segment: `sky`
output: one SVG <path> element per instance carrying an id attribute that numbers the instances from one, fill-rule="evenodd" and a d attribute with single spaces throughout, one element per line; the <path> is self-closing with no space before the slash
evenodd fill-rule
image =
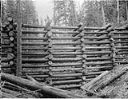
<path id="1" fill-rule="evenodd" d="M 36 9 L 38 16 L 39 19 L 43 19 L 44 20 L 48 15 L 51 19 L 53 16 L 53 7 L 54 9 L 53 2 L 55 0 L 33 0 L 35 4 L 36 8 Z M 73 0 L 77 3 L 76 4 L 77 7 L 81 5 L 84 0 Z"/>

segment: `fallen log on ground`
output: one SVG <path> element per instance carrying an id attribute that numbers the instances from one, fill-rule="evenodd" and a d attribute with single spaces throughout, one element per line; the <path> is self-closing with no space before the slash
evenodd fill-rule
<path id="1" fill-rule="evenodd" d="M 102 73 L 102 74 L 95 78 L 85 85 L 81 87 L 84 91 L 84 89 L 89 89 L 94 86 L 94 84 L 102 78 L 110 72 L 106 71 Z"/>
<path id="2" fill-rule="evenodd" d="M 0 93 L 2 94 L 0 97 L 1 98 L 18 98 L 15 96 L 4 92 Z"/>
<path id="3" fill-rule="evenodd" d="M 44 95 L 46 95 L 50 97 L 48 98 L 52 97 L 53 98 L 58 98 L 56 97 L 61 98 L 80 98 L 80 96 L 75 95 L 68 91 L 63 90 L 56 88 L 46 85 L 36 82 L 35 82 L 25 79 L 15 76 L 9 74 L 1 73 L 1 79 L 4 80 L 5 80 L 12 83 L 23 87 L 23 86 L 28 88 L 29 89 L 38 90 L 42 90 L 40 92 Z"/>
<path id="4" fill-rule="evenodd" d="M 107 80 L 102 84 L 101 83 L 97 90 L 100 89 L 102 89 L 108 85 L 113 82 L 117 79 L 121 77 L 123 75 L 128 72 L 128 68 L 124 68 L 124 69 L 120 71 L 120 73 L 114 76 Z"/>
<path id="5" fill-rule="evenodd" d="M 116 80 L 117 79 L 121 77 L 123 75 L 128 72 L 128 68 L 124 68 L 119 70 L 118 69 L 107 72 L 107 71 L 102 73 L 102 74 L 95 78 L 91 81 L 85 85 L 83 86 L 82 87 L 83 90 L 91 90 L 93 92 L 98 92 L 102 90 L 104 88 L 112 83 L 114 83 Z"/>

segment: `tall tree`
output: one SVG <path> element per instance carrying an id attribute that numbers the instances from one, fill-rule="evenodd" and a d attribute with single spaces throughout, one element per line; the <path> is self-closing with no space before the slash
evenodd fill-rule
<path id="1" fill-rule="evenodd" d="M 21 9 L 22 19 L 22 23 L 25 23 L 28 24 L 26 23 L 31 24 L 38 24 L 38 22 L 37 15 L 35 10 L 34 1 L 30 0 L 21 0 Z M 16 0 L 4 0 L 2 3 L 2 17 L 3 23 L 9 15 L 11 17 L 15 20 L 13 21 L 16 21 L 17 14 L 16 5 L 17 5 L 16 2 L 17 4 Z"/>
<path id="2" fill-rule="evenodd" d="M 57 25 L 65 25 L 72 26 L 76 24 L 76 16 L 75 18 L 76 14 L 75 9 L 75 4 L 73 0 L 54 0 L 54 24 Z"/>

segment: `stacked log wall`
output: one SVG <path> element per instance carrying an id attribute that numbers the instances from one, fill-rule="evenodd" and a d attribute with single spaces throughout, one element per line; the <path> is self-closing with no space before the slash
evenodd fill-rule
<path id="1" fill-rule="evenodd" d="M 22 53 L 22 68 L 21 73 L 22 71 L 22 77 L 26 77 L 28 75 L 32 77 L 41 82 L 44 82 L 52 86 L 59 88 L 66 89 L 79 88 L 84 84 L 85 84 L 102 73 L 103 72 L 107 70 L 110 70 L 115 66 L 119 64 L 128 64 L 128 50 L 127 52 L 128 44 L 128 32 L 127 28 L 113 28 L 108 25 L 107 27 L 82 27 L 84 26 L 80 25 L 77 27 L 58 27 L 54 26 L 52 27 L 36 26 L 23 24 L 21 32 L 22 32 L 21 43 Z M 6 31 L 6 27 L 5 30 L 2 31 L 2 54 L 1 52 L 2 58 L 2 68 L 3 72 L 14 73 L 16 70 L 16 48 L 16 29 L 10 30 Z M 9 61 L 8 62 L 9 59 L 6 57 L 15 57 Z M 12 66 L 9 65 L 12 64 Z M 10 51 L 5 51 L 8 50 Z"/>

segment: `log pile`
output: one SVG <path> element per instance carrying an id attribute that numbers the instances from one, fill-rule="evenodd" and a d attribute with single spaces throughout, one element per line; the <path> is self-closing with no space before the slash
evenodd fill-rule
<path id="1" fill-rule="evenodd" d="M 104 72 L 100 75 L 92 80 L 88 83 L 81 87 L 81 88 L 87 92 L 87 95 L 94 95 L 102 97 L 107 97 L 112 98 L 119 97 L 117 98 L 121 97 L 120 98 L 124 95 L 120 96 L 119 96 L 120 94 L 116 92 L 120 92 L 121 94 L 121 90 L 122 88 L 126 89 L 124 90 L 127 91 L 127 86 L 128 72 L 128 68 L 127 66 L 123 67 L 125 66 L 120 66 L 120 65 L 116 67 L 114 67 L 114 69 L 110 71 L 106 71 Z M 125 83 L 125 87 L 124 85 Z M 118 89 L 119 87 L 120 89 Z M 113 92 L 113 96 L 112 94 Z M 126 95 L 125 97 L 127 97 Z"/>
<path id="2" fill-rule="evenodd" d="M 2 38 L 1 43 L 1 49 L 2 47 L 1 52 L 2 50 L 1 54 L 2 60 L 1 59 L 2 64 L 1 65 L 2 71 L 6 73 L 10 73 L 15 74 L 16 70 L 16 52 L 17 54 L 16 47 L 16 35 L 17 31 L 16 30 L 16 26 L 15 26 L 13 21 L 12 18 L 8 18 L 8 20 L 6 24 L 2 26 L 1 31 L 2 31 L 1 36 L 1 40 Z"/>
<path id="3" fill-rule="evenodd" d="M 67 91 L 60 89 L 55 88 L 44 84 L 40 83 L 35 80 L 34 81 L 32 80 L 24 79 L 19 77 L 4 73 L 1 74 L 2 86 L 2 97 L 8 98 L 12 97 L 10 98 L 23 97 L 21 98 L 26 97 L 26 98 L 29 97 L 27 98 L 33 97 L 31 98 L 35 97 L 35 98 L 37 97 L 40 98 L 38 97 L 42 98 L 40 97 L 45 98 L 82 98 L 81 96 L 75 95 L 68 91 Z"/>

